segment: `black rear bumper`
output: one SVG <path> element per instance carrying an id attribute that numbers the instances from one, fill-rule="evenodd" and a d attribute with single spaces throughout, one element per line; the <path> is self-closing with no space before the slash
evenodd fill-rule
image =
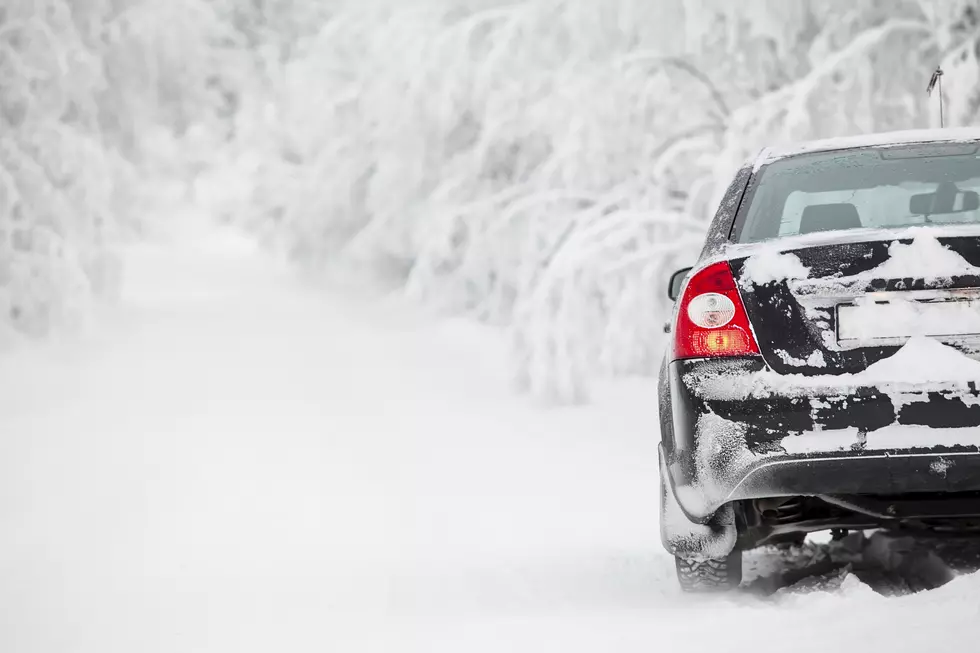
<path id="1" fill-rule="evenodd" d="M 850 495 L 898 495 L 941 492 L 958 493 L 980 490 L 980 452 L 943 450 L 926 453 L 909 450 L 797 457 L 790 456 L 770 457 L 756 465 L 733 471 L 740 477 L 729 483 L 713 485 L 707 493 L 701 478 L 682 479 L 680 483 L 673 472 L 668 471 L 675 496 L 688 518 L 696 522 L 705 522 L 723 505 L 737 500 L 787 496 Z"/>
<path id="2" fill-rule="evenodd" d="M 964 492 L 980 490 L 980 393 L 975 384 L 943 385 L 913 388 L 829 387 L 804 393 L 794 392 L 790 384 L 774 388 L 752 382 L 765 365 L 758 357 L 724 361 L 679 361 L 666 369 L 670 392 L 662 406 L 662 454 L 668 479 L 681 509 L 692 521 L 704 523 L 722 506 L 736 500 L 785 496 L 900 494 L 924 492 Z"/>

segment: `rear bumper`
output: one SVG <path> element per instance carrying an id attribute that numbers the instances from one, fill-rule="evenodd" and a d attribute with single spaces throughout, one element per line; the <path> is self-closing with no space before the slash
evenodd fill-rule
<path id="1" fill-rule="evenodd" d="M 720 507 L 735 500 L 785 496 L 843 494 L 902 494 L 920 492 L 962 492 L 980 490 L 980 392 L 974 384 L 920 388 L 826 388 L 819 391 L 796 392 L 790 382 L 775 389 L 751 381 L 765 367 L 760 358 L 725 361 L 684 361 L 671 364 L 668 371 L 671 401 L 661 454 L 666 475 L 681 510 L 692 521 L 705 524 Z"/>
<path id="2" fill-rule="evenodd" d="M 933 492 L 964 492 L 980 490 L 980 452 L 943 450 L 926 453 L 908 450 L 813 456 L 769 456 L 754 464 L 727 470 L 729 482 L 693 477 L 678 477 L 676 470 L 666 469 L 677 503 L 692 522 L 706 523 L 721 506 L 737 500 L 786 496 L 848 495 L 897 495 Z"/>

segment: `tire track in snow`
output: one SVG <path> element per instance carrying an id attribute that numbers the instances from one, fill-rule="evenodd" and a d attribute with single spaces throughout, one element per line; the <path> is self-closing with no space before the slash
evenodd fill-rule
<path id="1" fill-rule="evenodd" d="M 897 597 L 937 589 L 953 581 L 958 575 L 975 573 L 980 567 L 980 536 L 918 533 L 897 533 L 878 531 L 868 534 L 859 532 L 851 534 L 842 540 L 821 544 L 809 542 L 802 546 L 771 547 L 746 554 L 747 578 L 741 589 L 747 594 L 768 597 L 785 592 L 807 592 L 817 589 L 826 591 L 838 588 L 850 575 L 883 596 Z"/>

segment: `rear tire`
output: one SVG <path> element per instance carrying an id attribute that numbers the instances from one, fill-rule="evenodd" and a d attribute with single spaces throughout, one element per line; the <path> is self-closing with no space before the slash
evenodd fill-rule
<path id="1" fill-rule="evenodd" d="M 688 560 L 675 556 L 677 577 L 682 590 L 686 593 L 720 593 L 734 590 L 740 585 L 742 578 L 742 552 L 735 550 L 728 557 L 720 559 L 711 559 L 702 561 Z"/>

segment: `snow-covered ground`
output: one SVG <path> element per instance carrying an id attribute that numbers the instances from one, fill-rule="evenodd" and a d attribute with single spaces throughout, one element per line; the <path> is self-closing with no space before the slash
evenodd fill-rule
<path id="1" fill-rule="evenodd" d="M 436 322 L 395 303 L 360 301 L 315 289 L 232 233 L 184 228 L 168 239 L 131 249 L 124 303 L 105 318 L 106 329 L 82 341 L 20 349 L 0 361 L 0 651 L 12 653 L 388 651 L 685 651 L 826 651 L 849 641 L 892 651 L 970 650 L 975 639 L 980 579 L 966 576 L 932 592 L 887 600 L 852 576 L 832 591 L 784 592 L 768 597 L 747 593 L 720 599 L 684 598 L 674 583 L 673 564 L 657 540 L 656 392 L 650 383 L 624 383 L 605 388 L 591 407 L 544 410 L 510 393 L 498 336 L 461 322 Z"/>

